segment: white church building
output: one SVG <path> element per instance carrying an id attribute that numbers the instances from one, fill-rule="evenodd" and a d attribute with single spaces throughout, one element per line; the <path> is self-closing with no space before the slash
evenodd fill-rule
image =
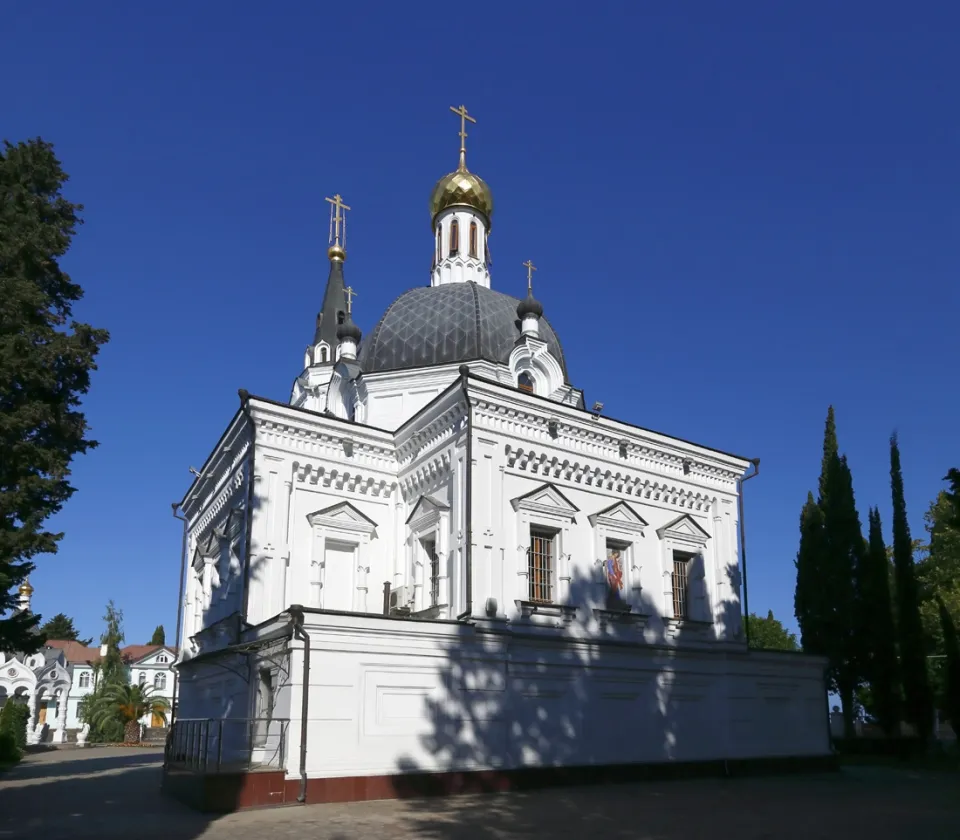
<path id="1" fill-rule="evenodd" d="M 719 767 L 755 760 L 820 764 L 831 755 L 823 659 L 748 650 L 742 628 L 738 524 L 739 483 L 752 467 L 748 459 L 610 418 L 585 407 L 582 392 L 569 377 L 562 344 L 531 289 L 522 301 L 492 288 L 488 242 L 494 217 L 491 189 L 465 166 L 465 109 L 461 108 L 460 166 L 437 182 L 431 197 L 433 265 L 428 284 L 401 293 L 366 337 L 354 323 L 342 244 L 346 204 L 334 197 L 330 269 L 316 328 L 286 404 L 240 392 L 240 406 L 181 502 L 187 533 L 178 715 L 167 746 L 165 785 L 210 809 L 385 797 L 440 790 L 503 789 L 519 779 L 599 778 L 603 770 L 714 762 Z"/>

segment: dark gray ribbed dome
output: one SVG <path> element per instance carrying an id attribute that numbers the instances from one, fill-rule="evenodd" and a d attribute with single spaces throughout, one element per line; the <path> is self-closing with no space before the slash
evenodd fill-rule
<path id="1" fill-rule="evenodd" d="M 517 316 L 518 299 L 470 282 L 417 288 L 407 291 L 393 302 L 363 344 L 360 353 L 361 368 L 366 373 L 485 359 L 493 362 L 506 363 L 520 335 L 520 323 Z M 561 366 L 565 383 L 569 381 L 560 341 L 546 319 L 540 319 L 539 334 Z"/>

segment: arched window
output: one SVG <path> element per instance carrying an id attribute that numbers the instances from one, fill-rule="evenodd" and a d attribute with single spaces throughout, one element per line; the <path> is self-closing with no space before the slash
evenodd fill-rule
<path id="1" fill-rule="evenodd" d="M 337 311 L 337 324 L 340 325 L 344 323 L 345 319 L 345 313 L 342 311 Z"/>
<path id="2" fill-rule="evenodd" d="M 166 688 L 166 674 L 162 672 L 155 674 L 154 681 L 154 690 L 162 690 Z"/>
<path id="3" fill-rule="evenodd" d="M 320 362 L 324 363 L 328 362 L 328 347 L 324 346 L 320 348 Z"/>
<path id="4" fill-rule="evenodd" d="M 84 671 L 80 674 L 79 681 L 79 688 L 90 688 L 90 676 L 91 676 L 89 672 Z"/>
<path id="5" fill-rule="evenodd" d="M 472 221 L 470 225 L 469 234 L 469 256 L 475 259 L 478 255 L 478 228 L 476 222 Z"/>
<path id="6" fill-rule="evenodd" d="M 440 227 L 437 228 L 436 247 L 436 262 L 439 262 L 442 258 L 442 233 Z"/>
<path id="7" fill-rule="evenodd" d="M 145 672 L 141 671 L 138 675 L 138 686 L 145 686 L 147 677 Z"/>
<path id="8" fill-rule="evenodd" d="M 457 219 L 453 219 L 450 226 L 449 249 L 450 256 L 456 255 L 459 251 L 459 224 Z"/>
<path id="9" fill-rule="evenodd" d="M 523 372 L 518 375 L 518 388 L 529 393 L 534 393 L 534 384 L 530 374 Z"/>

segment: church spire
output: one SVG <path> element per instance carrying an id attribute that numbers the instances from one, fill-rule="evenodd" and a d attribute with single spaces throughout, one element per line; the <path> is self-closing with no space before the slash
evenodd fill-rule
<path id="1" fill-rule="evenodd" d="M 346 297 L 343 266 L 345 261 L 346 220 L 344 211 L 351 209 L 348 205 L 344 204 L 341 196 L 337 194 L 332 198 L 324 199 L 331 204 L 328 258 L 331 263 L 321 310 L 317 317 L 312 349 L 309 353 L 313 365 L 333 365 L 337 359 L 337 350 L 340 344 L 338 328 L 346 320 L 348 309 Z"/>

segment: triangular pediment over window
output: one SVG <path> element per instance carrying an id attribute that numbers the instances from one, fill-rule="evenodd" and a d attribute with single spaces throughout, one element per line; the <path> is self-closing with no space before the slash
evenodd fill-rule
<path id="1" fill-rule="evenodd" d="M 669 538 L 681 542 L 693 543 L 703 545 L 711 535 L 703 528 L 688 514 L 684 514 L 656 530 L 658 535 L 662 539 Z"/>
<path id="2" fill-rule="evenodd" d="M 588 517 L 593 528 L 599 523 L 611 527 L 618 527 L 622 529 L 641 532 L 648 524 L 631 506 L 624 502 L 619 502 Z"/>
<path id="3" fill-rule="evenodd" d="M 307 518 L 311 525 L 354 532 L 373 534 L 378 524 L 349 502 L 342 502 L 309 514 Z"/>
<path id="4" fill-rule="evenodd" d="M 431 515 L 438 514 L 442 511 L 450 511 L 450 506 L 430 496 L 424 495 L 418 499 L 405 523 L 408 524 L 415 520 Z"/>
<path id="5" fill-rule="evenodd" d="M 557 489 L 554 485 L 547 483 L 528 493 L 510 500 L 515 511 L 526 510 L 563 517 L 572 521 L 579 509 Z"/>

